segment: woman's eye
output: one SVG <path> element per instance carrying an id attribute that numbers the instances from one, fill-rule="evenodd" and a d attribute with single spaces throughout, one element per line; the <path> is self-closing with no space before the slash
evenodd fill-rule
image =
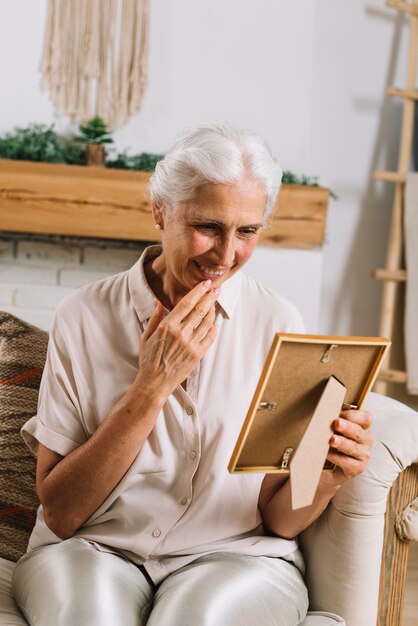
<path id="1" fill-rule="evenodd" d="M 195 228 L 199 230 L 208 231 L 213 232 L 217 230 L 217 229 L 216 225 L 212 224 L 197 224 L 199 225 L 195 225 Z"/>
<path id="2" fill-rule="evenodd" d="M 248 228 L 250 229 L 243 229 L 239 231 L 240 234 L 245 237 L 249 237 L 253 236 L 257 234 L 257 230 L 252 228 Z"/>

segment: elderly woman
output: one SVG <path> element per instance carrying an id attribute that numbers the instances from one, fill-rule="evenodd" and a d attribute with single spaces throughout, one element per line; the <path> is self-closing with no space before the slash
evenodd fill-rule
<path id="1" fill-rule="evenodd" d="M 13 581 L 15 599 L 30 624 L 46 626 L 204 626 L 294 626 L 304 619 L 308 604 L 301 557 L 294 537 L 317 518 L 343 483 L 364 470 L 370 451 L 370 415 L 361 411 L 344 411 L 336 422 L 328 457 L 337 467 L 336 472 L 323 474 L 312 506 L 292 511 L 288 481 L 281 475 L 229 475 L 227 465 L 275 332 L 304 332 L 300 316 L 289 302 L 239 271 L 252 254 L 276 198 L 281 172 L 264 141 L 253 133 L 215 124 L 198 126 L 181 136 L 157 167 L 151 182 L 153 219 L 162 236 L 162 246 L 150 246 L 130 270 L 88 286 L 67 297 L 57 309 L 40 393 L 38 414 L 23 427 L 24 439 L 37 455 L 37 487 L 41 504 L 27 554 L 18 562 Z"/>

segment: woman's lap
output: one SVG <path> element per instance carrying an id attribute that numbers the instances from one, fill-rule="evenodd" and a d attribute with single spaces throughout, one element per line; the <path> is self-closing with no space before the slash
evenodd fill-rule
<path id="1" fill-rule="evenodd" d="M 265 557 L 248 556 L 226 553 L 217 553 L 202 557 L 167 577 L 159 586 L 156 592 L 152 611 L 147 626 L 238 626 L 295 626 L 304 619 L 308 606 L 307 592 L 301 575 L 294 565 L 282 559 Z M 169 621 L 163 619 L 170 615 Z"/>
<path id="2" fill-rule="evenodd" d="M 13 577 L 12 586 L 15 599 L 20 609 L 31 626 L 90 626 L 94 625 L 107 626 L 144 626 L 152 603 L 154 591 L 140 570 L 136 566 L 120 556 L 100 551 L 86 541 L 75 538 L 38 549 L 24 556 L 16 566 Z"/>
<path id="3" fill-rule="evenodd" d="M 35 551 L 23 557 L 16 567 L 13 582 L 14 596 L 31 626 L 89 626 L 96 623 L 105 626 L 210 626 L 294 626 L 304 619 L 307 608 L 307 593 L 302 577 L 294 565 L 282 559 L 218 553 L 201 557 L 167 577 L 155 590 L 138 567 L 121 557 L 100 551 L 87 542 L 79 539 L 71 539 Z"/>

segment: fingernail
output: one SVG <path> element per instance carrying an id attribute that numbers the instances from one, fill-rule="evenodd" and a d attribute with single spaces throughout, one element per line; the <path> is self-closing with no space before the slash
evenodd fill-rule
<path id="1" fill-rule="evenodd" d="M 219 287 L 217 287 L 213 289 L 213 291 L 214 295 L 218 295 L 220 291 Z"/>
<path id="2" fill-rule="evenodd" d="M 201 284 L 202 288 L 206 291 L 209 289 L 212 284 L 212 281 L 208 279 L 202 283 Z"/>
<path id="3" fill-rule="evenodd" d="M 344 421 L 345 420 L 338 419 L 336 425 L 336 427 L 340 429 L 340 430 L 344 429 L 345 424 Z"/>

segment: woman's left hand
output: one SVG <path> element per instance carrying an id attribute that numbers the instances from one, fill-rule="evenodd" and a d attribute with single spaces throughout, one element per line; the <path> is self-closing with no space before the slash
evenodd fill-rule
<path id="1" fill-rule="evenodd" d="M 350 409 L 341 411 L 340 416 L 334 421 L 333 426 L 334 433 L 330 441 L 330 447 L 327 460 L 331 462 L 336 466 L 335 471 L 331 472 L 323 472 L 321 478 L 322 483 L 337 485 L 341 485 L 364 471 L 371 455 L 371 449 L 373 442 L 370 430 L 372 422 L 372 417 L 367 411 Z"/>

